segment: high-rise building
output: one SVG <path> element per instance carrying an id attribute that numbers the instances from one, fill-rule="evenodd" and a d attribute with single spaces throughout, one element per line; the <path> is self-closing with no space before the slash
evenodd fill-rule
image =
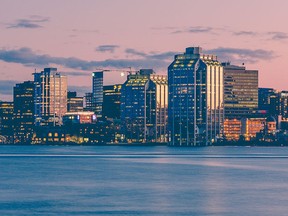
<path id="1" fill-rule="evenodd" d="M 91 93 L 85 93 L 84 100 L 84 111 L 94 111 L 94 108 L 92 102 L 93 94 Z"/>
<path id="2" fill-rule="evenodd" d="M 232 65 L 228 62 L 229 63 L 223 63 L 224 69 L 224 102 L 225 118 L 232 119 L 237 118 L 235 119 L 240 119 L 244 117 L 248 117 L 252 115 L 258 110 L 258 70 L 248 70 L 243 66 L 236 66 Z"/>
<path id="3" fill-rule="evenodd" d="M 13 143 L 13 132 L 14 128 L 13 119 L 14 121 L 13 114 L 13 102 L 6 102 L 0 101 L 0 143 Z"/>
<path id="4" fill-rule="evenodd" d="M 169 141 L 169 145 L 190 146 L 207 145 L 215 140 L 222 135 L 223 117 L 223 68 L 215 55 L 203 55 L 201 47 L 189 47 L 184 54 L 175 55 L 175 58 L 168 68 L 169 103 L 169 132 L 170 130 Z"/>
<path id="5" fill-rule="evenodd" d="M 17 143 L 26 143 L 31 141 L 33 133 L 34 125 L 34 82 L 32 81 L 25 81 L 25 82 L 17 84 L 16 85 L 13 90 L 14 108 L 14 142 Z"/>
<path id="6" fill-rule="evenodd" d="M 103 96 L 103 71 L 98 71 L 100 72 L 93 72 L 92 75 L 92 106 L 97 117 L 102 117 Z"/>
<path id="7" fill-rule="evenodd" d="M 128 75 L 127 80 L 122 86 L 121 93 L 121 121 L 123 125 L 122 129 L 127 142 L 167 142 L 167 118 L 168 98 L 167 77 L 164 75 L 156 75 L 152 69 L 144 69 L 137 73 Z"/>
<path id="8" fill-rule="evenodd" d="M 34 72 L 35 94 L 35 121 L 36 125 L 54 125 L 62 124 L 61 121 L 62 117 L 67 111 L 67 77 L 57 72 L 57 68 L 45 68 L 43 72 L 38 73 Z"/>
<path id="9" fill-rule="evenodd" d="M 107 118 L 116 119 L 120 119 L 120 115 L 121 93 L 121 84 L 117 84 L 113 85 L 103 86 L 103 117 Z"/>
<path id="10" fill-rule="evenodd" d="M 67 94 L 67 112 L 79 112 L 83 111 L 83 97 L 77 97 L 77 92 L 70 92 L 70 90 Z"/>

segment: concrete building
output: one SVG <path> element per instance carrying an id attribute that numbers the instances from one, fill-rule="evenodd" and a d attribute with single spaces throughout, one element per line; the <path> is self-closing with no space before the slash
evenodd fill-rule
<path id="1" fill-rule="evenodd" d="M 224 67 L 224 102 L 225 118 L 231 119 L 235 118 L 239 120 L 244 117 L 251 117 L 258 109 L 258 70 L 248 70 L 243 66 L 238 66 L 232 65 L 228 62 L 229 63 L 221 63 Z"/>
<path id="2" fill-rule="evenodd" d="M 223 131 L 222 127 L 224 118 L 223 103 L 223 68 L 215 55 L 206 55 L 202 54 L 202 48 L 198 47 L 189 47 L 184 54 L 175 55 L 174 61 L 170 65 L 168 68 L 169 104 L 169 144 L 179 146 L 192 146 L 207 145 L 215 141 L 217 137 L 221 136 Z"/>

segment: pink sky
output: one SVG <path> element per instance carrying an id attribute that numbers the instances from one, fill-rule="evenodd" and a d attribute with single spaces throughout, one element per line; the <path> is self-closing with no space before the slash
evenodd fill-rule
<path id="1" fill-rule="evenodd" d="M 288 34 L 287 15 L 288 1 L 284 0 L 243 0 L 239 1 L 223 0 L 208 0 L 204 1 L 184 0 L 63 0 L 1 0 L 0 19 L 0 100 L 12 100 L 12 88 L 15 83 L 33 79 L 32 75 L 35 67 L 39 72 L 45 67 L 53 66 L 68 74 L 69 89 L 87 93 L 91 87 L 91 72 L 98 68 L 124 68 L 130 66 L 134 69 L 145 68 L 153 68 L 157 73 L 165 74 L 168 66 L 172 61 L 174 53 L 183 53 L 185 48 L 191 46 L 201 46 L 206 54 L 217 54 L 220 61 L 229 61 L 233 64 L 240 65 L 243 61 L 248 69 L 259 69 L 259 86 L 275 88 L 281 90 L 288 90 L 287 84 L 288 78 L 285 73 L 288 66 Z M 125 82 L 119 74 L 115 73 L 105 76 L 105 84 Z"/>

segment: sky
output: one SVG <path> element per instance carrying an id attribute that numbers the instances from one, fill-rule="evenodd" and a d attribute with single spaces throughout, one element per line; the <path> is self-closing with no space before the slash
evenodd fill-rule
<path id="1" fill-rule="evenodd" d="M 207 0 L 203 1 L 195 0 L 51 0 L 0 0 L 0 100 L 12 100 L 13 86 L 18 83 L 33 79 L 32 73 L 41 71 L 46 67 L 57 67 L 58 71 L 68 76 L 68 90 L 77 91 L 81 96 L 86 92 L 91 92 L 91 73 L 100 69 L 116 69 L 125 71 L 143 68 L 153 68 L 158 74 L 166 74 L 168 65 L 173 61 L 174 55 L 185 52 L 185 47 L 198 46 L 203 47 L 203 54 L 215 54 L 221 62 L 229 61 L 235 65 L 245 64 L 246 69 L 259 70 L 259 87 L 268 87 L 280 90 L 288 90 L 288 76 L 286 75 L 288 66 L 288 25 L 287 0 L 243 0 L 239 1 L 225 0 Z M 120 72 L 112 71 L 106 73 L 104 77 L 104 84 L 124 83 L 125 77 L 120 77 Z"/>

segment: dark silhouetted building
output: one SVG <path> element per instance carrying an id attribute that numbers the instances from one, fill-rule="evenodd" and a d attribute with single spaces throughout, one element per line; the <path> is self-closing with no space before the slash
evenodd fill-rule
<path id="1" fill-rule="evenodd" d="M 17 84 L 14 88 L 13 96 L 14 102 L 14 142 L 17 143 L 30 143 L 33 135 L 34 123 L 34 107 L 35 109 L 34 102 L 34 82 L 32 81 L 25 81 L 25 82 Z"/>
<path id="2" fill-rule="evenodd" d="M 169 129 L 170 133 L 169 138 L 169 144 L 179 146 L 190 146 L 207 145 L 215 141 L 218 137 L 222 136 L 222 129 L 224 117 L 223 114 L 223 68 L 215 55 L 203 55 L 201 47 L 189 47 L 184 54 L 175 55 L 175 58 L 168 68 L 169 103 Z"/>
<path id="3" fill-rule="evenodd" d="M 14 125 L 13 120 L 14 120 L 13 115 L 13 102 L 6 102 L 0 101 L 0 143 L 5 143 L 10 144 L 8 143 L 13 143 L 13 138 L 14 132 L 13 134 L 14 129 Z"/>
<path id="4" fill-rule="evenodd" d="M 84 100 L 84 111 L 93 111 L 94 113 L 94 109 L 92 101 L 93 95 L 92 93 L 85 93 Z"/>
<path id="5" fill-rule="evenodd" d="M 248 70 L 243 66 L 238 66 L 230 65 L 230 63 L 223 63 L 224 69 L 224 102 L 225 118 L 232 119 L 240 119 L 244 117 L 248 117 L 252 115 L 257 112 L 258 108 L 258 70 Z"/>
<path id="6" fill-rule="evenodd" d="M 116 119 L 120 119 L 120 115 L 121 95 L 121 84 L 117 84 L 113 85 L 103 86 L 103 117 L 107 118 Z"/>

